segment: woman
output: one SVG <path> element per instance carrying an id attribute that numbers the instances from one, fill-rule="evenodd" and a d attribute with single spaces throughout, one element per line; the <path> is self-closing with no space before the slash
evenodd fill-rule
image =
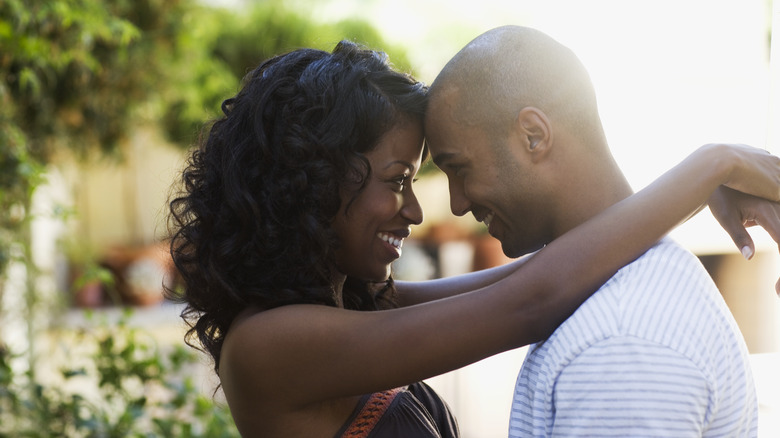
<path id="1" fill-rule="evenodd" d="M 184 192 L 170 204 L 176 230 L 170 250 L 184 281 L 185 318 L 191 325 L 189 332 L 211 356 L 239 431 L 245 436 L 292 437 L 370 436 L 375 437 L 455 437 L 458 428 L 445 403 L 421 380 L 544 338 L 604 281 L 703 204 L 720 183 L 762 195 L 780 192 L 780 182 L 764 175 L 769 167 L 777 174 L 778 162 L 746 148 L 709 147 L 700 150 L 654 185 L 545 247 L 530 259 L 452 279 L 395 286 L 390 275 L 391 263 L 400 257 L 405 237 L 424 219 L 411 184 L 425 157 L 422 127 L 426 86 L 390 68 L 384 55 L 343 41 L 330 53 L 305 48 L 266 61 L 246 77 L 242 90 L 223 104 L 224 117 L 214 123 L 203 146 L 193 154 L 183 176 Z M 748 165 L 764 164 L 764 172 L 730 164 L 727 180 L 714 182 L 712 176 L 693 182 L 687 171 L 708 172 L 705 164 L 736 154 Z M 751 198 L 736 196 L 741 214 L 756 214 Z M 663 200 L 665 210 L 654 209 Z M 588 262 L 598 256 L 598 266 Z"/>

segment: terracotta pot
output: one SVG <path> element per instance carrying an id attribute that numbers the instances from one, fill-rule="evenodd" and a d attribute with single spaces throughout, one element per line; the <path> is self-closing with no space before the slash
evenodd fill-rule
<path id="1" fill-rule="evenodd" d="M 92 281 L 85 284 L 73 292 L 73 303 L 76 307 L 85 308 L 96 308 L 104 305 L 104 294 L 103 285 L 98 281 Z"/>
<path id="2" fill-rule="evenodd" d="M 474 248 L 474 253 L 473 270 L 480 270 L 502 265 L 513 260 L 506 256 L 503 252 L 500 241 L 489 235 L 480 235 L 475 237 L 473 242 Z"/>
<path id="3" fill-rule="evenodd" d="M 162 302 L 164 298 L 164 286 L 170 286 L 173 275 L 173 265 L 168 250 L 167 243 L 160 243 L 138 248 L 115 248 L 107 255 L 106 262 L 116 274 L 117 280 L 117 289 L 125 302 L 132 305 L 149 306 Z"/>

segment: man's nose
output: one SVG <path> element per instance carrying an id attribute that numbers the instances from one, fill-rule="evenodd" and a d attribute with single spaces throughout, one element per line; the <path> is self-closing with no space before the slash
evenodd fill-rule
<path id="1" fill-rule="evenodd" d="M 470 201 L 466 198 L 461 188 L 454 185 L 450 185 L 450 204 L 452 213 L 457 216 L 463 216 L 471 210 L 471 205 Z"/>

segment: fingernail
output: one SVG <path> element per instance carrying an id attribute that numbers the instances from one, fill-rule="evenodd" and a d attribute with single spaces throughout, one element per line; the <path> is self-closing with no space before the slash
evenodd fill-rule
<path id="1" fill-rule="evenodd" d="M 752 258 L 753 254 L 753 253 L 752 249 L 748 246 L 745 246 L 741 248 L 741 252 L 743 256 L 746 260 L 750 260 Z"/>

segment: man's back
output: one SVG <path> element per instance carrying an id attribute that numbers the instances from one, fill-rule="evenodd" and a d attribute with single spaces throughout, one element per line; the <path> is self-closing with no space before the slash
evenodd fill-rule
<path id="1" fill-rule="evenodd" d="M 510 437 L 563 435 L 618 436 L 755 436 L 757 432 L 757 400 L 744 339 L 720 294 L 705 270 L 693 255 L 667 239 L 615 275 L 546 341 L 531 347 L 517 381 L 510 420 Z"/>

